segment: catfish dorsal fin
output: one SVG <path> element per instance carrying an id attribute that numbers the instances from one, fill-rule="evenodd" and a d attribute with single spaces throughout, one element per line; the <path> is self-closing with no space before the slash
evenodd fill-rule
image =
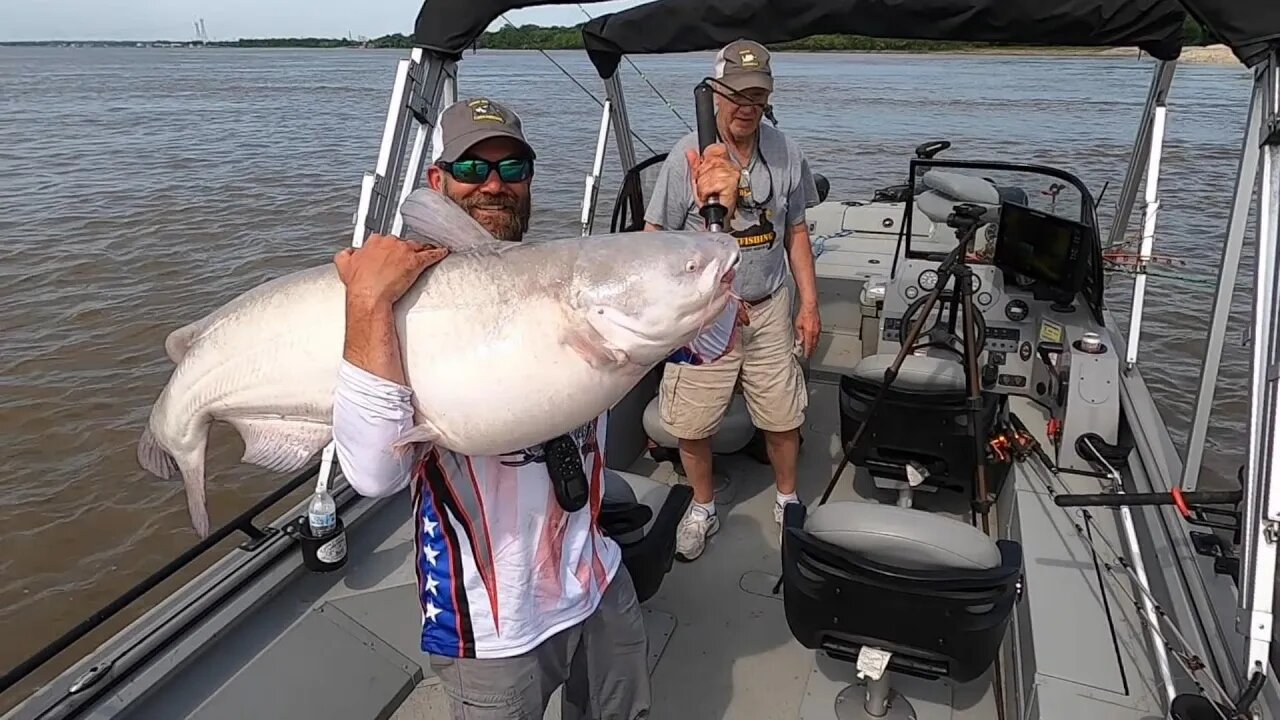
<path id="1" fill-rule="evenodd" d="M 453 201 L 441 193 L 425 187 L 412 191 L 399 208 L 404 222 L 403 238 L 446 247 L 453 251 L 468 250 L 483 246 L 499 244 L 497 240 L 482 226 Z"/>
<path id="2" fill-rule="evenodd" d="M 209 326 L 211 318 L 207 315 L 206 317 L 184 326 L 170 333 L 165 339 L 165 352 L 173 364 L 179 364 L 196 339 Z"/>

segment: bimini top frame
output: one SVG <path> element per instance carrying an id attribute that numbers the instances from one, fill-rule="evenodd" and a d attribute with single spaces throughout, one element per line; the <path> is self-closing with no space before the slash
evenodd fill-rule
<path id="1" fill-rule="evenodd" d="M 711 49 L 739 36 L 774 42 L 834 31 L 898 38 L 905 27 L 910 37 L 1033 44 L 1139 46 L 1165 61 L 1177 55 L 1183 4 L 1203 24 L 1229 44 L 1241 61 L 1255 68 L 1255 89 L 1224 263 L 1233 280 L 1250 192 L 1259 165 L 1263 176 L 1257 277 L 1265 279 L 1256 288 L 1250 455 L 1246 476 L 1245 559 L 1240 605 L 1242 624 L 1249 637 L 1247 662 L 1255 680 L 1267 671 L 1276 544 L 1280 531 L 1280 465 L 1272 462 L 1280 428 L 1273 420 L 1280 402 L 1280 387 L 1267 370 L 1279 360 L 1277 318 L 1280 163 L 1280 3 L 1258 3 L 1254 0 L 978 0 L 929 0 L 916 10 L 900 0 L 849 0 L 845 2 L 732 0 L 737 5 L 702 8 L 690 0 L 663 0 L 591 21 L 585 29 L 593 60 L 611 92 L 604 114 L 615 119 L 621 159 L 628 169 L 636 164 L 615 66 L 622 53 Z M 198 653 L 198 645 L 178 642 L 186 631 L 239 587 L 239 577 L 253 574 L 297 541 L 273 528 L 267 532 L 249 524 L 254 516 L 309 478 L 303 474 L 139 586 L 131 590 L 0 679 L 0 686 L 11 687 L 132 602 L 146 589 L 222 539 L 242 530 L 250 537 L 237 555 L 229 556 L 212 592 L 204 575 L 149 612 L 6 717 L 73 717 L 132 676 L 163 648 L 167 667 L 175 667 Z M 427 0 L 418 16 L 413 52 L 399 63 L 376 168 L 364 177 L 351 242 L 358 247 L 370 232 L 400 231 L 399 201 L 419 184 L 429 137 L 440 108 L 457 98 L 456 62 L 493 20 L 508 10 L 558 3 L 554 0 Z M 635 19 L 680 8 L 685 13 L 642 28 L 630 44 L 617 41 Z M 651 31 L 667 33 L 671 20 L 681 18 L 697 27 L 667 34 L 667 44 L 655 41 Z M 345 481 L 334 493 L 343 508 L 356 500 Z M 325 452 L 318 482 L 328 483 L 332 454 Z M 1202 394 L 1199 408 L 1206 412 L 1213 396 Z M 129 700 L 118 693 L 114 698 L 122 712 Z M 601 152 L 607 123 L 602 123 L 597 149 Z M 386 500 L 360 502 L 365 511 Z M 591 173 L 598 178 L 601 169 L 598 160 Z"/>

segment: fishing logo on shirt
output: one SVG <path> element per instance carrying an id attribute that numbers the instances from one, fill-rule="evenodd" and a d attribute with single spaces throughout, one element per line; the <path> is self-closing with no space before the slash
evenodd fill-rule
<path id="1" fill-rule="evenodd" d="M 777 238 L 776 230 L 770 219 L 771 213 L 768 209 L 764 209 L 759 215 L 759 220 L 743 230 L 732 230 L 729 234 L 736 239 L 741 250 L 771 249 Z"/>

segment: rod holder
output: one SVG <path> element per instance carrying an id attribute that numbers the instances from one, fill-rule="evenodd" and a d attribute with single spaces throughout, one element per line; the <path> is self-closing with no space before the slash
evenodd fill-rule
<path id="1" fill-rule="evenodd" d="M 310 570 L 317 572 L 332 572 L 345 566 L 348 556 L 347 539 L 345 533 L 345 525 L 342 518 L 338 516 L 336 524 L 332 530 L 319 537 L 313 535 L 304 515 L 298 522 L 297 534 L 304 564 Z"/>

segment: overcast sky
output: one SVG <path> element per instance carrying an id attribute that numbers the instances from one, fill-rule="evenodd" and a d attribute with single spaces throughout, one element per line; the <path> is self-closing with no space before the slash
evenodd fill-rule
<path id="1" fill-rule="evenodd" d="M 104 39 L 109 40 L 191 39 L 194 34 L 193 22 L 202 17 L 210 40 L 228 40 L 247 37 L 295 37 L 302 36 L 345 37 L 348 33 L 373 37 L 396 32 L 410 34 L 421 3 L 413 0 L 199 0 L 0 0 L 0 41 L 61 39 L 70 40 Z M 515 24 L 570 25 L 587 19 L 576 4 L 515 10 L 508 15 Z M 593 16 L 640 4 L 641 0 L 615 0 L 582 5 Z M 492 30 L 505 24 L 498 19 Z"/>

